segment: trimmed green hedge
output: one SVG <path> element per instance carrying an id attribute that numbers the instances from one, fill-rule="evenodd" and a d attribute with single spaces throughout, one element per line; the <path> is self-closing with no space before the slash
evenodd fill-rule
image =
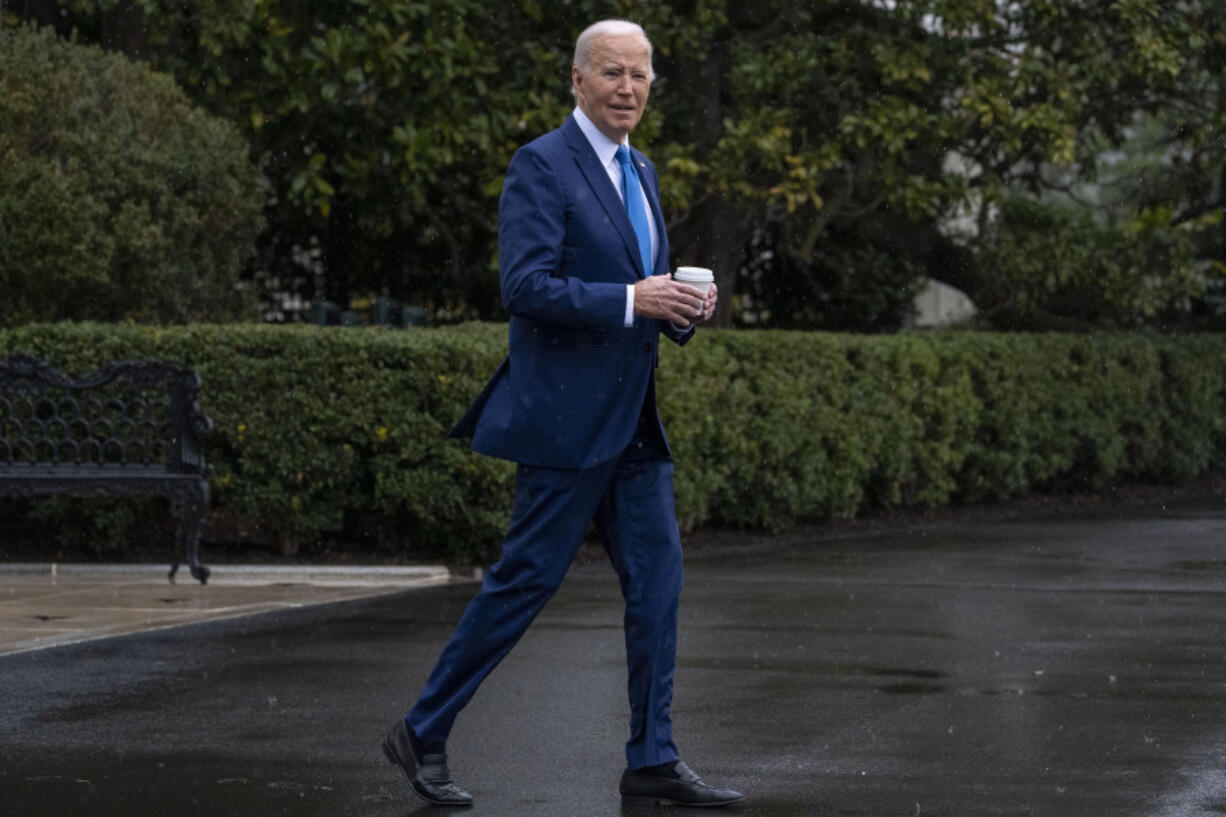
<path id="1" fill-rule="evenodd" d="M 1033 492 L 1102 488 L 1119 479 L 1179 481 L 1226 465 L 1226 336 L 1178 337 L 950 334 L 860 336 L 778 331 L 703 331 L 686 349 L 664 344 L 658 377 L 662 412 L 677 458 L 676 498 L 683 528 L 706 524 L 784 528 L 800 520 L 852 515 L 865 509 L 1001 499 Z M 140 327 L 131 325 L 56 324 L 0 331 L 0 355 L 22 349 L 77 375 L 115 359 L 149 356 L 180 360 L 199 371 L 205 381 L 203 408 L 217 424 L 208 448 L 216 504 L 275 530 L 286 546 L 313 543 L 348 512 L 376 519 L 406 547 L 460 562 L 493 558 L 508 514 L 514 466 L 475 455 L 445 435 L 505 353 L 505 325 L 477 324 L 426 330 L 251 326 Z"/>

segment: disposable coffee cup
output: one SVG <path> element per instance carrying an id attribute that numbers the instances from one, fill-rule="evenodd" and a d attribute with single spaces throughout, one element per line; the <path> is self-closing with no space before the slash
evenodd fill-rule
<path id="1" fill-rule="evenodd" d="M 673 280 L 694 287 L 702 291 L 704 296 L 708 293 L 714 282 L 714 275 L 711 269 L 699 267 L 679 267 L 673 274 Z M 698 315 L 702 314 L 700 308 Z"/>

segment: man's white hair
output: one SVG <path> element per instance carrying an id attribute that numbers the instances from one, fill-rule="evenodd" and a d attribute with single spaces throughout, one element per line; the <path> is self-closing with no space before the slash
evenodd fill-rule
<path id="1" fill-rule="evenodd" d="M 591 25 L 580 34 L 576 41 L 572 65 L 584 74 L 589 66 L 591 46 L 595 39 L 602 36 L 638 35 L 647 44 L 649 63 L 649 78 L 654 80 L 654 69 L 650 66 L 653 52 L 651 43 L 641 26 L 628 20 L 620 19 L 606 19 Z"/>

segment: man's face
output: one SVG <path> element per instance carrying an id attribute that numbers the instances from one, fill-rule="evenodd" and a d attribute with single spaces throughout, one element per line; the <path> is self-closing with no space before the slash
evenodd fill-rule
<path id="1" fill-rule="evenodd" d="M 642 37 L 633 34 L 600 36 L 592 42 L 586 67 L 572 69 L 572 79 L 579 107 L 601 132 L 620 144 L 641 119 L 650 90 L 651 76 L 649 45 Z"/>

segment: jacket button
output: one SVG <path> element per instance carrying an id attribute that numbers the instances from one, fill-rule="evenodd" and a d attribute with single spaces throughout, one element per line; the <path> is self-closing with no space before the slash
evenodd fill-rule
<path id="1" fill-rule="evenodd" d="M 646 342 L 648 343 L 644 343 L 643 350 L 646 352 L 650 353 L 652 346 L 650 342 Z"/>

